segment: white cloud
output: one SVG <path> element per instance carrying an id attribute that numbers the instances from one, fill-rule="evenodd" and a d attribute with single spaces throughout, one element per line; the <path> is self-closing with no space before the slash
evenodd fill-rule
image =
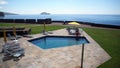
<path id="1" fill-rule="evenodd" d="M 0 5 L 7 4 L 7 1 L 5 0 L 0 0 Z"/>

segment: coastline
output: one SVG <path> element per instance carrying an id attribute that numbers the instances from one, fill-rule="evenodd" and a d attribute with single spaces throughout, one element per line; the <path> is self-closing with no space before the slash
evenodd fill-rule
<path id="1" fill-rule="evenodd" d="M 43 23 L 48 24 L 53 24 L 51 23 L 58 24 L 66 25 L 70 22 L 74 22 L 72 21 L 57 20 L 52 20 L 51 18 L 47 18 L 45 19 L 0 19 L 0 23 L 20 23 L 24 24 L 22 23 L 29 24 L 45 24 Z M 116 25 L 106 24 L 102 24 L 90 22 L 78 21 L 74 21 L 77 22 L 85 26 L 86 28 L 86 26 L 89 27 L 96 27 L 105 28 L 109 28 L 120 29 L 120 25 Z"/>
<path id="2" fill-rule="evenodd" d="M 34 19 L 36 23 L 38 19 L 44 19 L 49 18 L 53 21 L 74 21 L 86 23 L 86 24 L 89 23 L 99 24 L 112 25 L 120 26 L 120 15 L 102 15 L 104 14 L 99 15 L 95 14 L 96 15 L 92 14 L 88 15 L 89 14 L 58 14 L 44 15 L 39 15 L 35 14 L 37 15 L 5 15 L 5 17 L 0 19 L 19 19 L 17 20 L 21 19 L 25 19 L 23 20 L 28 19 Z"/>

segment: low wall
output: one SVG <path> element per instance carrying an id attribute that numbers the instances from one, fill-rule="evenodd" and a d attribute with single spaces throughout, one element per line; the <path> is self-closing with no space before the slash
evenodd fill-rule
<path id="1" fill-rule="evenodd" d="M 53 21 L 49 18 L 45 19 L 45 21 L 46 24 L 51 24 L 52 22 Z"/>
<path id="2" fill-rule="evenodd" d="M 37 24 L 44 24 L 45 20 L 46 19 L 37 19 Z"/>
<path id="3" fill-rule="evenodd" d="M 36 19 L 25 19 L 25 23 L 36 24 L 36 22 L 37 24 Z"/>
<path id="4" fill-rule="evenodd" d="M 52 22 L 53 21 L 49 18 L 45 19 L 37 19 L 37 24 L 45 24 L 43 23 L 47 24 L 51 24 Z"/>
<path id="5" fill-rule="evenodd" d="M 25 19 L 15 19 L 14 23 L 25 23 Z"/>
<path id="6" fill-rule="evenodd" d="M 9 23 L 13 23 L 14 21 L 14 19 L 0 19 L 0 22 Z"/>
<path id="7" fill-rule="evenodd" d="M 103 24 L 98 24 L 92 23 L 91 26 L 101 27 L 112 28 L 120 29 L 120 26 L 111 25 Z"/>
<path id="8" fill-rule="evenodd" d="M 91 26 L 100 27 L 111 28 L 120 29 L 120 26 L 114 25 L 101 24 L 98 24 L 89 22 L 77 21 L 75 21 L 81 24 L 90 25 Z M 57 22 L 65 24 L 69 24 L 67 23 L 72 22 L 74 21 L 55 21 L 55 20 L 52 22 Z"/>
<path id="9" fill-rule="evenodd" d="M 35 24 L 44 24 L 44 22 L 47 24 L 51 24 L 52 22 L 51 18 L 46 18 L 48 19 L 36 19 L 38 20 L 34 19 L 0 19 L 0 23 L 4 23 L 2 22 L 7 23 L 22 23 Z"/>

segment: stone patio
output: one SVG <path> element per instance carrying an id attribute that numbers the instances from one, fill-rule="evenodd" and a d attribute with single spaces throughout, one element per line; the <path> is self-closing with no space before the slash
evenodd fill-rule
<path id="1" fill-rule="evenodd" d="M 24 47 L 25 49 L 25 55 L 22 59 L 17 62 L 13 61 L 14 60 L 10 60 L 3 62 L 2 60 L 3 54 L 0 54 L 0 68 L 75 68 L 76 66 L 80 66 L 81 62 L 81 49 L 82 49 L 81 45 L 76 45 L 65 47 L 56 48 L 48 49 L 44 49 L 38 47 L 38 46 L 31 44 L 33 43 L 28 42 L 28 40 L 44 36 L 43 34 L 36 34 L 32 36 L 34 37 L 33 38 L 29 38 L 23 37 L 18 40 L 21 45 L 21 47 Z M 100 45 L 91 38 L 87 33 L 83 31 L 82 36 L 84 35 L 90 43 L 89 44 L 85 44 L 84 55 L 84 63 L 83 68 L 95 68 L 102 64 L 103 63 L 107 61 L 111 58 L 105 51 L 104 49 L 100 47 Z M 62 29 L 54 31 L 53 32 L 52 30 L 53 34 L 49 34 L 47 35 L 63 36 L 69 36 L 69 35 L 66 29 Z M 2 37 L 0 40 L 0 51 L 2 48 L 3 43 L 4 45 L 3 39 Z M 11 42 L 10 40 L 7 42 Z"/>

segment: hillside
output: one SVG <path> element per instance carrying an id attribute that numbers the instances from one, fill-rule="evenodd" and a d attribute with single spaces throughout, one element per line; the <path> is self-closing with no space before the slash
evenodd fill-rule
<path id="1" fill-rule="evenodd" d="M 5 12 L 0 11 L 0 16 L 9 15 L 18 15 L 14 13 Z"/>

